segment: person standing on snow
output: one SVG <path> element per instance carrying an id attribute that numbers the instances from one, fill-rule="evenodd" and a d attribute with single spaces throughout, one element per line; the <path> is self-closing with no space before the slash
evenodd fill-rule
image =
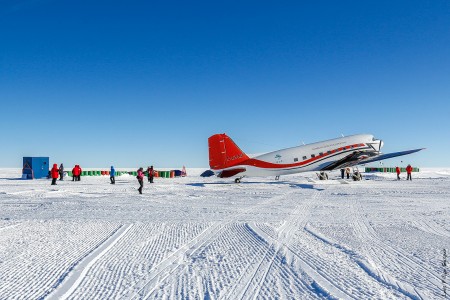
<path id="1" fill-rule="evenodd" d="M 341 173 L 341 179 L 344 179 L 345 169 L 341 168 L 343 169 L 340 169 Z"/>
<path id="2" fill-rule="evenodd" d="M 52 170 L 51 168 L 51 173 L 52 181 L 51 185 L 56 185 L 56 180 L 58 179 L 59 175 L 59 170 L 57 164 L 54 164 Z"/>
<path id="3" fill-rule="evenodd" d="M 115 170 L 113 166 L 111 166 L 110 174 L 110 178 L 111 184 L 115 184 Z"/>
<path id="4" fill-rule="evenodd" d="M 80 181 L 81 180 L 81 176 L 82 170 L 80 166 L 80 165 L 75 166 L 77 167 L 77 181 Z"/>
<path id="5" fill-rule="evenodd" d="M 153 166 L 149 166 L 151 167 L 148 167 L 147 172 L 148 172 L 147 177 L 148 175 L 148 181 L 149 183 L 153 183 L 154 173 Z"/>
<path id="6" fill-rule="evenodd" d="M 142 194 L 143 184 L 143 180 L 144 176 L 143 169 L 144 168 L 140 167 L 137 172 L 137 177 L 140 187 L 138 189 L 139 193 Z"/>
<path id="7" fill-rule="evenodd" d="M 74 165 L 76 166 L 72 169 L 73 177 L 73 181 L 80 181 L 81 169 L 79 166 L 80 165 Z"/>
<path id="8" fill-rule="evenodd" d="M 61 163 L 59 168 L 59 172 L 60 178 L 59 180 L 63 180 L 64 174 L 64 168 L 63 163 Z"/>
<path id="9" fill-rule="evenodd" d="M 411 165 L 409 163 L 407 167 L 406 166 L 407 176 L 407 180 L 411 180 L 412 182 L 412 179 L 411 174 L 413 169 Z"/>
<path id="10" fill-rule="evenodd" d="M 72 170 L 72 181 L 75 181 L 76 179 L 76 164 Z"/>
<path id="11" fill-rule="evenodd" d="M 395 169 L 396 170 L 397 176 L 397 180 L 400 180 L 400 175 L 401 171 L 399 167 L 397 165 Z"/>
<path id="12" fill-rule="evenodd" d="M 344 169 L 346 170 L 345 171 L 347 178 L 348 180 L 350 177 L 350 175 L 351 171 L 349 167 L 348 167 Z"/>

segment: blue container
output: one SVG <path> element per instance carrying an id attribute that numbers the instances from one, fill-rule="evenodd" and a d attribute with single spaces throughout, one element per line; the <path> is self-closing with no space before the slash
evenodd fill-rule
<path id="1" fill-rule="evenodd" d="M 22 173 L 24 176 L 25 174 L 27 179 L 32 179 L 47 178 L 49 171 L 49 157 L 23 157 L 23 168 Z"/>

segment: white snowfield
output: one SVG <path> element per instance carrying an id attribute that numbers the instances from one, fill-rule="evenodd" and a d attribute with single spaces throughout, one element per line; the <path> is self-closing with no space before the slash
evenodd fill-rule
<path id="1" fill-rule="evenodd" d="M 449 262 L 444 253 L 450 253 L 450 169 L 425 169 L 413 174 L 413 181 L 395 180 L 396 174 L 367 175 L 365 181 L 342 184 L 336 180 L 325 182 L 309 182 L 307 177 L 316 177 L 314 173 L 281 177 L 279 181 L 269 178 L 244 178 L 240 184 L 224 179 L 198 177 L 202 170 L 189 170 L 186 178 L 164 179 L 155 178 L 154 185 L 145 183 L 143 196 L 138 194 L 136 178 L 129 175 L 117 177 L 115 185 L 109 184 L 109 176 L 82 177 L 80 182 L 72 182 L 69 177 L 52 187 L 49 180 L 20 180 L 20 169 L 0 169 L 0 299 L 349 299 L 443 299 L 450 294 Z M 335 179 L 339 172 L 332 172 L 330 178 Z"/>

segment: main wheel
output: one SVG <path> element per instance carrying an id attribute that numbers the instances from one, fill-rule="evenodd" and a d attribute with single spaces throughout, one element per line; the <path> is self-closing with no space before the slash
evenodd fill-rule
<path id="1" fill-rule="evenodd" d="M 236 178 L 235 181 L 235 183 L 240 183 L 240 181 L 241 183 L 240 178 Z"/>

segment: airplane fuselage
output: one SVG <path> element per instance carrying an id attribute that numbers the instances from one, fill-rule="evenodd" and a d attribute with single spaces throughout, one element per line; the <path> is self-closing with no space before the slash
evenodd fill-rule
<path id="1" fill-rule="evenodd" d="M 365 134 L 358 134 L 324 141 L 275 151 L 254 157 L 250 158 L 242 163 L 231 167 L 218 170 L 213 170 L 221 177 L 230 177 L 228 176 L 220 176 L 220 174 L 226 174 L 233 170 L 241 168 L 241 172 L 235 175 L 235 177 L 253 176 L 278 176 L 310 171 L 317 171 L 322 170 L 336 162 L 341 161 L 353 153 L 358 153 L 359 157 L 364 158 L 370 157 L 378 154 L 384 143 L 380 140 L 375 139 L 373 135 Z M 226 157 L 231 161 L 233 158 Z"/>

